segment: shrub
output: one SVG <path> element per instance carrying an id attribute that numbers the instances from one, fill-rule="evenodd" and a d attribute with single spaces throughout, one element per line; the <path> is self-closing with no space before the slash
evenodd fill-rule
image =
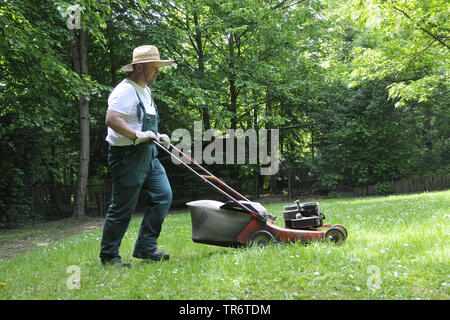
<path id="1" fill-rule="evenodd" d="M 381 183 L 377 183 L 375 187 L 375 191 L 377 195 L 388 195 L 392 193 L 392 183 L 388 182 L 383 182 Z"/>

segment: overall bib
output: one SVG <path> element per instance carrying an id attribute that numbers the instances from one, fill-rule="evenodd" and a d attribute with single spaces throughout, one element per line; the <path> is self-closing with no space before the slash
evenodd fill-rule
<path id="1" fill-rule="evenodd" d="M 144 215 L 134 249 L 134 253 L 148 253 L 154 251 L 157 247 L 157 240 L 160 234 L 162 225 L 172 202 L 172 191 L 164 168 L 156 157 L 158 152 L 155 144 L 147 142 L 133 146 L 110 146 L 108 156 L 108 164 L 110 168 L 112 177 L 112 195 L 111 202 L 106 214 L 101 244 L 100 257 L 111 258 L 120 258 L 119 251 L 120 245 L 138 201 L 141 190 L 146 196 L 146 203 Z M 142 131 L 152 130 L 157 136 L 159 116 L 157 110 L 155 115 L 147 114 L 139 95 L 136 90 L 139 101 L 137 107 L 139 122 L 143 114 Z"/>

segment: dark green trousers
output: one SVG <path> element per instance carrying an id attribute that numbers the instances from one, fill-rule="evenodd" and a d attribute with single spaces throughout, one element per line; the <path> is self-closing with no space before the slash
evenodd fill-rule
<path id="1" fill-rule="evenodd" d="M 151 252 L 157 248 L 157 240 L 160 234 L 163 223 L 172 202 L 172 190 L 164 168 L 160 162 L 155 156 L 156 150 L 155 145 L 144 143 L 138 146 L 116 147 L 109 147 L 108 162 L 112 176 L 112 195 L 111 202 L 106 214 L 101 245 L 100 257 L 112 258 L 119 257 L 119 249 L 120 245 L 138 201 L 141 191 L 146 195 L 145 199 L 146 203 L 144 215 L 135 245 L 134 251 L 142 253 Z"/>

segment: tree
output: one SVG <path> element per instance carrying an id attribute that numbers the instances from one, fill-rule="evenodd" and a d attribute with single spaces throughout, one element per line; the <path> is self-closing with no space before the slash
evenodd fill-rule
<path id="1" fill-rule="evenodd" d="M 325 161 L 319 162 L 319 181 L 323 179 L 323 186 L 333 188 L 339 183 L 350 185 L 382 182 L 415 175 L 431 174 L 449 165 L 443 156 L 447 144 L 443 142 L 433 147 L 431 135 L 440 131 L 442 140 L 447 142 L 448 132 L 440 126 L 439 113 L 448 121 L 449 107 L 445 97 L 448 87 L 448 49 L 445 44 L 446 38 L 445 2 L 439 1 L 382 1 L 327 1 L 328 7 L 324 12 L 325 20 L 330 23 L 327 36 L 322 48 L 321 64 L 324 68 L 324 74 L 331 87 L 323 92 L 322 97 L 332 108 L 321 108 L 316 115 L 319 119 L 329 119 L 321 129 L 320 150 Z M 334 97 L 328 93 L 339 91 Z"/>
<path id="2" fill-rule="evenodd" d="M 397 106 L 403 106 L 408 100 L 425 101 L 433 95 L 448 92 L 449 88 L 448 72 L 449 68 L 449 31 L 448 2 L 444 0 L 411 0 L 407 1 L 393 0 L 385 1 L 369 0 L 367 1 L 351 1 L 340 3 L 335 12 L 337 19 L 337 25 L 343 25 L 343 21 L 350 21 L 360 32 L 350 53 L 352 61 L 351 67 L 348 73 L 349 85 L 354 86 L 368 80 L 390 78 L 389 91 L 389 97 L 397 100 Z"/>
<path id="3" fill-rule="evenodd" d="M 87 36 L 90 32 L 100 43 L 105 42 L 105 38 L 102 30 L 106 28 L 106 24 L 101 16 L 110 11 L 105 4 L 99 4 L 94 1 L 86 0 L 75 6 L 78 15 L 73 19 L 77 19 L 78 28 L 68 22 L 68 28 L 73 40 L 71 48 L 72 63 L 74 71 L 78 74 L 84 86 L 84 91 L 80 92 L 77 103 L 79 119 L 80 137 L 79 163 L 74 197 L 73 216 L 76 217 L 85 215 L 85 203 L 89 172 L 89 156 L 90 146 L 89 123 L 89 114 L 90 86 L 88 82 L 89 77 L 87 57 L 88 58 Z M 58 8 L 63 18 L 70 20 L 72 17 L 70 11 L 74 6 L 69 6 L 65 3 L 59 3 Z"/>
<path id="4" fill-rule="evenodd" d="M 36 185 L 53 185 L 62 179 L 62 173 L 58 168 L 70 158 L 70 152 L 63 152 L 68 139 L 63 133 L 73 115 L 70 105 L 81 86 L 81 82 L 66 63 L 66 56 L 61 49 L 64 45 L 63 35 L 65 31 L 65 24 L 60 26 L 58 17 L 51 3 L 44 1 L 8 1 L 0 4 L 0 55 L 1 92 L 0 96 L 1 150 L 3 156 L 1 164 L 3 174 L 0 180 L 6 195 L 3 199 L 2 214 L 9 226 L 31 219 L 30 205 L 32 201 L 32 191 Z M 53 205 L 57 203 L 51 190 L 49 197 Z M 42 214 L 51 217 L 53 209 Z M 41 10 L 35 10 L 38 5 Z"/>
<path id="5" fill-rule="evenodd" d="M 75 189 L 73 215 L 75 217 L 81 216 L 85 215 L 85 205 L 89 168 L 89 152 L 90 148 L 89 129 L 89 100 L 85 94 L 81 94 L 80 98 L 77 103 L 78 108 L 80 131 L 80 143 L 79 162 L 76 185 Z M 81 29 L 78 36 L 72 28 L 71 33 L 74 39 L 72 50 L 73 70 L 82 77 L 88 75 L 87 48 L 86 31 Z"/>

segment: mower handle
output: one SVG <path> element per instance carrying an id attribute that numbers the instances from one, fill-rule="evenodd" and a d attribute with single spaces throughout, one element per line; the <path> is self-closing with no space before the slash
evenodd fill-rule
<path id="1" fill-rule="evenodd" d="M 159 141 L 152 141 L 161 149 L 170 155 L 175 157 L 179 163 L 180 163 L 205 182 L 215 189 L 221 194 L 230 200 L 234 202 L 246 211 L 262 222 L 265 222 L 265 217 L 247 207 L 225 191 L 220 188 L 208 180 L 214 180 L 222 186 L 226 188 L 245 201 L 251 201 L 245 197 L 241 194 L 232 188 L 223 181 L 218 178 L 211 173 L 190 157 L 170 143 L 169 148 L 165 148 Z M 200 169 L 208 175 L 201 175 L 192 168 L 187 164 L 174 155 L 169 149 L 170 147 L 180 154 L 192 164 L 196 165 Z"/>

